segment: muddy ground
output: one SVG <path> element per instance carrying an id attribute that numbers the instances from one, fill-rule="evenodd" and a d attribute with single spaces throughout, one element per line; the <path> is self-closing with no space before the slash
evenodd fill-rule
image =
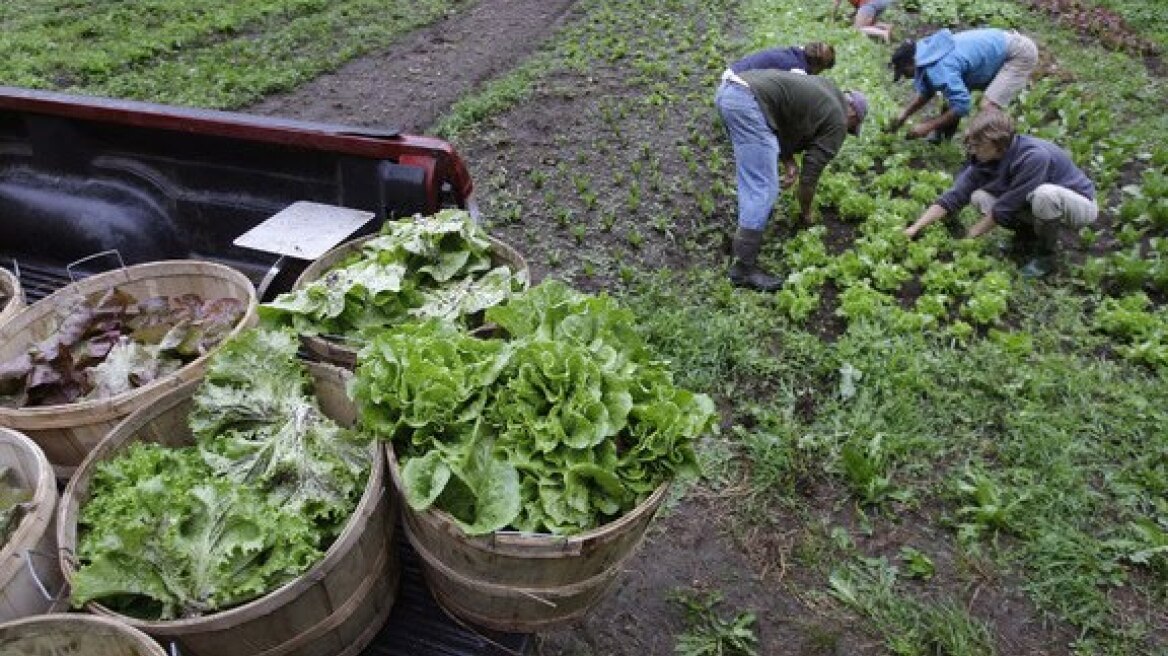
<path id="1" fill-rule="evenodd" d="M 804 525 L 800 518 L 772 515 L 754 528 L 734 524 L 731 509 L 742 501 L 731 492 L 710 493 L 694 488 L 660 515 L 639 553 L 627 563 L 613 593 L 578 625 L 539 636 L 539 651 L 546 655 L 663 656 L 674 653 L 676 636 L 686 629 L 683 611 L 669 596 L 678 591 L 724 593 L 726 609 L 754 611 L 760 654 L 885 654 L 881 639 L 854 627 L 855 618 L 816 591 L 825 590 L 825 573 L 813 567 L 815 544 L 826 544 L 821 527 Z M 571 0 L 482 0 L 472 7 L 289 93 L 272 97 L 247 111 L 318 121 L 397 128 L 423 134 L 460 98 L 519 64 L 580 11 Z M 632 223 L 615 207 L 616 226 L 584 220 L 573 233 L 546 216 L 494 223 L 492 230 L 525 252 L 536 280 L 550 273 L 591 291 L 619 286 L 623 265 L 642 269 L 725 266 L 722 237 L 733 223 L 733 204 L 720 194 L 713 207 L 698 207 L 697 190 L 663 189 L 651 194 L 636 216 L 675 215 L 683 220 L 656 228 Z M 599 168 L 604 159 L 586 159 L 577 153 L 602 145 L 620 148 L 611 124 L 597 119 L 620 94 L 640 93 L 622 82 L 626 72 L 616 69 L 560 74 L 542 82 L 533 99 L 487 122 L 476 134 L 456 143 L 480 189 L 507 190 L 507 201 L 538 206 L 553 194 L 573 196 L 571 180 L 534 183 L 532 172 L 568 161 L 597 180 L 612 176 Z M 962 562 L 945 546 L 949 540 L 921 532 L 937 522 L 905 516 L 901 533 L 933 557 L 950 590 L 936 590 L 969 600 L 971 611 L 993 624 L 1000 655 L 1068 654 L 1066 632 L 1045 624 L 1017 587 L 983 563 Z M 690 137 L 683 124 L 661 125 L 650 116 L 630 118 L 622 127 L 654 134 L 655 149 L 666 172 L 686 169 L 676 152 Z M 808 506 L 823 498 L 820 515 L 845 526 L 855 522 L 849 507 L 831 507 L 835 490 L 805 489 Z M 499 198 L 480 198 L 488 217 L 506 210 Z M 832 232 L 846 235 L 851 228 L 827 217 Z M 712 128 L 712 106 L 693 109 L 701 113 Z M 776 225 L 777 239 L 796 229 L 792 226 Z M 860 544 L 868 553 L 880 553 L 882 544 Z M 601 194 L 628 194 L 624 188 L 597 190 Z"/>

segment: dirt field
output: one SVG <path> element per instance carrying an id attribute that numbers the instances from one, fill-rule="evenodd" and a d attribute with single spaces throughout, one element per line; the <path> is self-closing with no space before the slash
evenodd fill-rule
<path id="1" fill-rule="evenodd" d="M 320 77 L 292 93 L 272 96 L 248 111 L 308 120 L 366 126 L 394 127 L 408 133 L 424 134 L 430 125 L 457 100 L 481 84 L 510 69 L 529 55 L 572 6 L 572 0 L 488 0 L 412 35 L 384 51 L 353 61 L 335 72 Z"/>

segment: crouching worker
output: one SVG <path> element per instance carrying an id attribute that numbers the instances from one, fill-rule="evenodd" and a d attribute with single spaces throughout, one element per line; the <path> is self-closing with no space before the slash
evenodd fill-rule
<path id="1" fill-rule="evenodd" d="M 904 232 L 911 238 L 938 219 L 954 214 L 969 203 L 980 213 L 980 219 L 968 230 L 967 237 L 980 237 L 998 224 L 1014 231 L 1013 251 L 1028 260 L 1020 272 L 1026 277 L 1042 277 L 1054 269 L 1059 227 L 1065 225 L 1076 229 L 1094 222 L 1098 215 L 1094 184 L 1072 161 L 1067 152 L 1054 144 L 1038 138 L 1016 134 L 1014 121 L 1002 111 L 990 110 L 979 113 L 970 123 L 964 137 L 964 145 L 971 160 L 958 174 L 953 185 Z"/>
<path id="2" fill-rule="evenodd" d="M 790 185 L 799 180 L 797 195 L 803 223 L 810 223 L 818 180 L 825 166 L 836 156 L 848 133 L 857 134 L 867 111 L 867 99 L 858 91 L 842 92 L 827 78 L 773 70 L 755 70 L 729 76 L 718 87 L 715 101 L 732 144 L 735 158 L 738 202 L 738 228 L 733 240 L 734 261 L 728 275 L 734 285 L 764 291 L 775 291 L 782 286 L 782 279 L 765 272 L 757 263 L 765 227 L 783 184 Z M 801 168 L 795 160 L 796 153 L 803 153 Z M 779 172 L 780 159 L 785 169 L 781 181 Z"/>

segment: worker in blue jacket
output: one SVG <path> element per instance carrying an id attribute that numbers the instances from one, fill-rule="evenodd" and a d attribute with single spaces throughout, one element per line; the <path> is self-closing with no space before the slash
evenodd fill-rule
<path id="1" fill-rule="evenodd" d="M 1077 229 L 1095 222 L 1099 213 L 1093 183 L 1073 162 L 1067 152 L 1053 143 L 1038 138 L 1017 134 L 1013 120 L 1003 112 L 990 108 L 973 117 L 964 137 L 964 145 L 970 156 L 969 162 L 957 175 L 951 188 L 942 194 L 904 233 L 912 238 L 934 221 L 958 212 L 966 205 L 973 205 L 981 217 L 968 231 L 967 237 L 980 237 L 999 224 L 1014 231 L 1014 252 L 1029 258 L 1020 271 L 1026 277 L 1044 276 L 1054 268 L 1059 228 L 1063 225 Z"/>
<path id="2" fill-rule="evenodd" d="M 1037 63 L 1037 47 L 1031 39 L 1017 32 L 993 28 L 984 28 L 953 33 L 947 29 L 943 29 L 917 42 L 905 41 L 893 53 L 890 65 L 894 71 L 894 82 L 903 77 L 912 77 L 916 94 L 889 126 L 894 131 L 900 128 L 908 118 L 921 109 L 940 91 L 948 105 L 937 117 L 916 124 L 906 133 L 909 138 L 928 137 L 935 142 L 953 135 L 961 118 L 971 113 L 972 107 L 971 91 L 984 89 L 981 107 L 1003 109 L 1024 89 Z"/>

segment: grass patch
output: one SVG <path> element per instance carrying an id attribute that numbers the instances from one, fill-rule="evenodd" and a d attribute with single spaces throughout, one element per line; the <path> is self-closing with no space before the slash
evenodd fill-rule
<path id="1" fill-rule="evenodd" d="M 63 0 L 7 3 L 0 11 L 0 47 L 6 54 L 0 65 L 0 76 L 6 84 L 221 109 L 243 106 L 274 92 L 285 90 L 443 16 L 448 11 L 469 3 L 465 0 L 340 0 L 275 0 L 188 2 L 181 0 L 117 1 L 80 4 Z"/>

